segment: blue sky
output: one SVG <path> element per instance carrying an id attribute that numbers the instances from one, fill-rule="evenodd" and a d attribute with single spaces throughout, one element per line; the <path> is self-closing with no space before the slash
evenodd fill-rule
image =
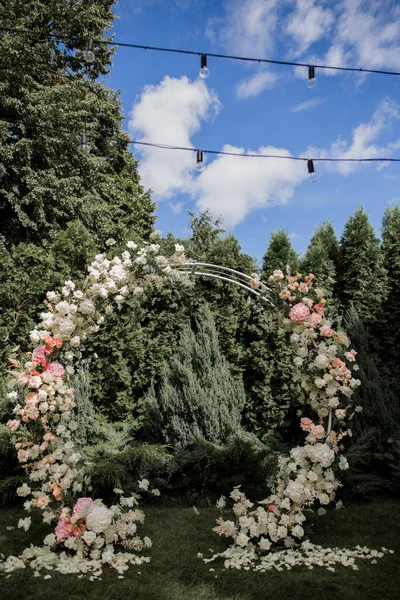
<path id="1" fill-rule="evenodd" d="M 120 90 L 126 117 L 125 125 L 132 138 L 150 142 L 249 153 L 268 153 L 320 157 L 400 157 L 400 77 L 351 73 L 330 75 L 317 69 L 318 85 L 310 91 L 307 86 L 307 70 L 281 66 L 264 67 L 209 57 L 210 76 L 204 81 L 198 77 L 199 57 L 121 48 L 117 51 L 107 85 Z M 188 210 L 203 210 L 208 207 L 213 214 L 223 216 L 227 230 L 234 232 L 244 251 L 259 259 L 265 251 L 272 231 L 286 227 L 296 251 L 304 253 L 315 226 L 331 218 L 339 237 L 346 221 L 359 203 L 363 205 L 378 233 L 385 206 L 399 201 L 400 164 L 314 164 L 318 178 L 314 184 L 308 183 L 306 164 L 302 162 L 206 155 L 206 168 L 200 175 L 195 169 L 195 154 L 135 146 L 134 151 L 144 186 L 153 190 L 158 206 L 157 228 L 180 237 L 187 236 Z M 322 0 L 121 0 L 115 7 L 115 39 L 122 42 L 304 62 L 400 71 L 400 1 Z"/>

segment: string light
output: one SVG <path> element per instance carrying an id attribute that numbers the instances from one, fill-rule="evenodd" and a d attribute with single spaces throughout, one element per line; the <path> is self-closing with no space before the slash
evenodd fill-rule
<path id="1" fill-rule="evenodd" d="M 308 159 L 307 161 L 308 173 L 308 181 L 311 183 L 315 183 L 317 179 L 317 177 L 315 173 L 313 160 L 312 159 Z"/>
<path id="2" fill-rule="evenodd" d="M 90 152 L 90 146 L 88 141 L 88 137 L 86 133 L 81 135 L 80 148 L 80 150 L 81 154 L 86 155 L 88 155 Z"/>
<path id="3" fill-rule="evenodd" d="M 92 41 L 98 45 L 123 47 L 136 49 L 140 49 L 200 56 L 205 55 L 203 52 L 187 50 L 126 43 L 101 39 L 96 39 Z M 207 52 L 206 56 L 216 58 L 258 63 L 310 68 L 310 64 L 291 61 L 275 60 L 270 59 L 220 54 Z M 321 69 L 337 71 L 350 72 L 367 73 L 385 75 L 400 76 L 400 72 L 374 69 L 351 67 L 345 67 L 319 64 L 315 64 L 313 69 Z M 42 37 L 44 36 L 43 32 L 38 32 L 16 28 L 5 27 L 0 25 L 0 31 L 13 33 L 17 33 Z M 76 37 L 70 36 L 57 36 L 54 34 L 48 34 L 47 37 L 59 41 L 68 41 L 76 43 L 80 41 Z"/>
<path id="4" fill-rule="evenodd" d="M 200 67 L 199 76 L 203 79 L 209 78 L 208 77 L 210 72 L 207 66 L 207 56 L 208 55 L 202 54 L 200 58 Z"/>
<path id="5" fill-rule="evenodd" d="M 90 39 L 84 51 L 83 52 L 83 56 L 86 62 L 89 63 L 93 63 L 95 60 L 95 54 L 93 50 L 93 41 L 94 40 Z"/>
<path id="6" fill-rule="evenodd" d="M 308 69 L 308 80 L 307 85 L 309 89 L 314 89 L 317 84 L 317 80 L 315 76 L 315 67 L 313 66 L 309 66 Z"/>
<path id="7" fill-rule="evenodd" d="M 197 150 L 196 161 L 196 169 L 199 173 L 200 172 L 204 171 L 205 167 L 205 162 L 203 154 L 203 151 L 199 150 Z"/>

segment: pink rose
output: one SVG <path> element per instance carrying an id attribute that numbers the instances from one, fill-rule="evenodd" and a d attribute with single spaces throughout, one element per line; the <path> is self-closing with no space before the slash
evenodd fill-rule
<path id="1" fill-rule="evenodd" d="M 46 355 L 45 357 L 46 347 L 44 346 L 39 346 L 33 350 L 32 359 L 35 362 L 42 364 L 46 364 Z"/>
<path id="2" fill-rule="evenodd" d="M 312 425 L 310 429 L 310 432 L 313 437 L 317 439 L 320 439 L 324 437 L 325 433 L 324 427 L 321 425 Z"/>
<path id="3" fill-rule="evenodd" d="M 30 376 L 28 380 L 28 386 L 32 388 L 39 388 L 42 384 L 42 380 L 40 376 Z"/>
<path id="4" fill-rule="evenodd" d="M 301 421 L 301 428 L 305 431 L 309 431 L 310 429 L 313 425 L 312 421 L 308 418 L 302 418 Z"/>
<path id="5" fill-rule="evenodd" d="M 333 333 L 333 330 L 329 327 L 325 325 L 321 327 L 320 331 L 320 335 L 326 337 L 332 337 Z"/>
<path id="6" fill-rule="evenodd" d="M 70 537 L 71 537 L 72 533 L 71 532 L 70 520 L 69 518 L 67 519 L 60 519 L 57 526 L 56 525 L 55 532 L 56 540 L 58 541 L 62 541 Z"/>
<path id="7" fill-rule="evenodd" d="M 63 377 L 65 372 L 63 366 L 58 362 L 53 362 L 47 365 L 46 372 L 50 373 L 55 377 Z"/>
<path id="8" fill-rule="evenodd" d="M 46 496 L 41 496 L 37 499 L 36 504 L 36 506 L 40 508 L 45 508 L 49 503 L 49 498 Z"/>
<path id="9" fill-rule="evenodd" d="M 320 323 L 322 319 L 322 317 L 320 314 L 316 313 L 312 313 L 310 316 L 309 320 L 311 323 L 314 326 Z"/>
<path id="10" fill-rule="evenodd" d="M 324 310 L 324 305 L 322 304 L 316 304 L 314 307 L 314 309 L 318 312 L 323 312 Z"/>
<path id="11" fill-rule="evenodd" d="M 299 323 L 305 321 L 310 314 L 310 309 L 302 303 L 298 303 L 292 307 L 289 313 L 289 317 L 293 322 L 297 322 Z"/>
<path id="12" fill-rule="evenodd" d="M 273 504 L 272 504 L 268 506 L 268 510 L 272 511 L 272 512 L 276 510 L 278 508 L 277 505 Z"/>

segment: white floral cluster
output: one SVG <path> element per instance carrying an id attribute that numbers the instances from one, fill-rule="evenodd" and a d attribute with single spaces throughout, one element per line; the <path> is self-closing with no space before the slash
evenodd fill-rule
<path id="1" fill-rule="evenodd" d="M 276 284 L 280 299 L 284 301 L 284 314 L 282 318 L 281 333 L 287 337 L 296 350 L 294 383 L 298 388 L 302 403 L 309 406 L 315 414 L 315 422 L 309 418 L 301 418 L 301 427 L 307 434 L 304 445 L 292 449 L 289 456 L 280 456 L 278 472 L 274 493 L 255 506 L 238 487 L 232 493 L 234 520 L 219 518 L 214 531 L 233 540 L 232 544 L 225 552 L 215 555 L 205 562 L 221 557 L 225 559 L 225 567 L 266 569 L 289 567 L 299 563 L 310 567 L 317 564 L 329 567 L 336 561 L 353 567 L 355 558 L 382 556 L 374 551 L 366 549 L 356 551 L 332 549 L 325 550 L 306 541 L 297 550 L 304 535 L 305 510 L 317 504 L 319 514 L 326 513 L 323 507 L 333 502 L 339 484 L 335 472 L 349 468 L 346 458 L 339 455 L 339 442 L 345 435 L 351 435 L 351 431 L 345 428 L 345 421 L 361 408 L 357 406 L 349 415 L 350 397 L 361 382 L 353 377 L 352 370 L 357 370 L 354 350 L 348 351 L 349 341 L 343 333 L 335 331 L 325 315 L 326 305 L 322 290 L 313 288 L 314 275 L 300 276 L 276 270 L 268 280 Z M 225 498 L 216 503 L 218 508 L 224 508 Z M 323 425 L 328 417 L 328 426 Z"/>
<path id="2" fill-rule="evenodd" d="M 43 547 L 30 547 L 19 556 L 0 561 L 0 571 L 6 572 L 29 565 L 38 572 L 43 569 L 82 573 L 90 572 L 92 577 L 98 577 L 103 563 L 109 564 L 121 572 L 128 568 L 128 563 L 137 564 L 145 560 L 134 554 L 152 545 L 148 538 L 141 539 L 136 535 L 137 523 L 143 522 L 144 514 L 136 508 L 138 496 L 127 498 L 121 495 L 119 503 L 108 508 L 99 500 L 80 498 L 75 502 L 78 494 L 89 484 L 84 458 L 76 448 L 75 433 L 78 426 L 74 416 L 74 390 L 66 384 L 66 375 L 73 374 L 83 351 L 82 343 L 100 328 L 107 313 L 120 308 L 130 293 L 138 297 L 153 287 L 161 287 L 168 280 L 192 285 L 188 275 L 175 270 L 174 266 L 186 262 L 183 246 L 176 244 L 174 254 L 169 258 L 159 255 L 160 245 L 149 242 L 139 249 L 134 242 L 127 242 L 128 250 L 109 260 L 104 253 L 97 256 L 89 268 L 89 274 L 80 290 L 72 281 L 66 281 L 61 292 L 49 291 L 45 302 L 47 310 L 40 315 L 42 321 L 30 334 L 31 341 L 37 345 L 25 361 L 11 360 L 19 391 L 10 392 L 9 398 L 16 401 L 8 426 L 15 433 L 14 440 L 19 460 L 29 475 L 29 486 L 26 482 L 17 491 L 18 495 L 26 498 L 24 507 L 28 512 L 35 508 L 40 509 L 44 523 L 57 522 L 54 533 L 47 537 Z M 30 528 L 31 518 L 20 519 L 18 526 L 26 530 Z M 148 490 L 149 483 L 144 479 L 139 485 L 139 489 Z M 115 552 L 115 545 L 131 552 Z M 107 240 L 107 246 L 113 245 L 114 240 Z M 87 512 L 81 515 L 81 504 Z M 152 490 L 153 495 L 159 495 L 158 490 Z"/>

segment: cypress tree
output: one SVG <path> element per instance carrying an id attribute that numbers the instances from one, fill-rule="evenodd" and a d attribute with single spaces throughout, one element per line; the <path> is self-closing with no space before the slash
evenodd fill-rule
<path id="1" fill-rule="evenodd" d="M 338 294 L 344 310 L 353 305 L 357 313 L 367 327 L 371 328 L 377 321 L 382 305 L 387 293 L 387 276 L 383 261 L 383 255 L 379 241 L 362 207 L 358 207 L 355 212 L 347 221 L 340 243 L 342 273 L 338 285 Z"/>
<path id="2" fill-rule="evenodd" d="M 384 213 L 382 224 L 382 248 L 384 260 L 384 265 L 387 271 L 388 283 L 388 293 L 383 305 L 381 323 L 379 328 L 381 352 L 383 358 L 382 362 L 386 369 L 387 374 L 400 396 L 400 206 L 394 206 L 392 207 L 387 207 Z"/>
<path id="3" fill-rule="evenodd" d="M 263 257 L 262 270 L 263 277 L 266 281 L 274 270 L 279 269 L 286 273 L 286 266 L 289 265 L 292 273 L 297 273 L 299 268 L 299 263 L 298 256 L 292 247 L 290 239 L 286 231 L 282 229 L 275 232 L 272 232 L 268 249 Z"/>
<path id="4" fill-rule="evenodd" d="M 177 353 L 163 366 L 160 386 L 152 386 L 145 399 L 149 413 L 148 431 L 150 435 L 170 444 L 183 447 L 201 439 L 221 445 L 240 430 L 241 411 L 244 405 L 245 397 L 242 383 L 233 377 L 228 363 L 221 352 L 214 320 L 209 307 L 205 305 L 200 309 L 195 333 L 190 327 L 186 327 L 182 333 Z"/>
<path id="5" fill-rule="evenodd" d="M 305 254 L 301 261 L 300 270 L 304 273 L 315 273 L 317 286 L 323 288 L 327 298 L 332 298 L 334 288 L 336 281 L 336 268 L 339 258 L 339 244 L 331 222 L 328 221 L 323 223 L 315 230 Z"/>

